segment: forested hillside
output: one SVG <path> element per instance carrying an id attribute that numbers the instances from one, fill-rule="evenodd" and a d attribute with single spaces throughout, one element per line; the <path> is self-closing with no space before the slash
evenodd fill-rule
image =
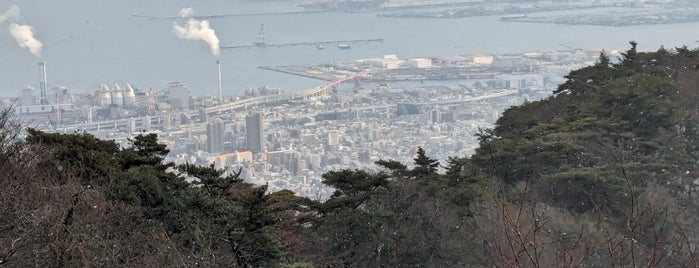
<path id="1" fill-rule="evenodd" d="M 637 52 L 633 41 L 620 62 L 612 64 L 604 53 L 595 65 L 571 72 L 551 97 L 507 109 L 493 128 L 476 133 L 481 143 L 473 156 L 455 156 L 438 162 L 418 146 L 413 163 L 401 163 L 388 159 L 375 162 L 382 171 L 338 170 L 323 175 L 323 182 L 337 189 L 331 198 L 322 202 L 300 197 L 289 191 L 268 192 L 265 186 L 253 186 L 212 167 L 167 164 L 163 160 L 168 151 L 152 133 L 134 137 L 128 149 L 83 133 L 57 134 L 24 128 L 6 108 L 0 116 L 0 267 L 58 267 L 420 267 L 699 267 L 696 198 L 699 182 L 699 50 L 682 48 L 646 53 Z"/>
<path id="2" fill-rule="evenodd" d="M 636 43 L 631 42 L 631 48 L 624 53 L 621 62 L 612 65 L 603 53 L 595 65 L 571 72 L 550 98 L 508 109 L 497 122 L 495 128 L 478 134 L 482 143 L 470 160 L 482 177 L 490 183 L 492 199 L 478 212 L 479 232 L 494 238 L 484 244 L 484 255 L 502 265 L 529 266 L 603 266 L 644 267 L 663 266 L 697 267 L 696 243 L 697 203 L 695 199 L 698 174 L 696 165 L 699 154 L 698 142 L 699 52 L 683 48 L 668 51 L 663 48 L 653 53 L 636 52 Z"/>

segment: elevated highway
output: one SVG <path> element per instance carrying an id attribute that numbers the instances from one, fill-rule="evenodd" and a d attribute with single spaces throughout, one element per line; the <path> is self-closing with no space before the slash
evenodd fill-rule
<path id="1" fill-rule="evenodd" d="M 359 73 L 353 74 L 324 85 L 304 90 L 297 92 L 273 95 L 268 95 L 249 98 L 204 108 L 207 115 L 213 114 L 228 113 L 237 110 L 269 103 L 280 102 L 299 99 L 306 100 L 309 98 L 329 96 L 329 89 L 335 87 L 344 82 L 356 80 L 369 72 L 365 71 Z M 119 119 L 108 120 L 86 123 L 72 124 L 56 127 L 55 131 L 67 133 L 77 131 L 97 131 L 107 129 L 128 129 L 132 123 L 138 129 L 143 129 L 146 125 L 155 126 L 160 126 L 165 119 L 172 116 L 179 116 L 181 112 L 172 112 L 170 113 L 162 113 L 154 115 Z M 199 111 L 192 110 L 183 112 L 189 117 L 198 115 Z"/>
<path id="2" fill-rule="evenodd" d="M 269 95 L 250 98 L 245 99 L 214 106 L 208 107 L 205 110 L 207 114 L 212 114 L 242 109 L 272 102 L 279 102 L 300 99 L 306 100 L 310 97 L 322 97 L 329 96 L 328 90 L 335 87 L 344 82 L 355 80 L 357 80 L 368 73 L 368 71 L 365 71 L 347 76 L 327 84 L 298 92 L 274 95 Z"/>

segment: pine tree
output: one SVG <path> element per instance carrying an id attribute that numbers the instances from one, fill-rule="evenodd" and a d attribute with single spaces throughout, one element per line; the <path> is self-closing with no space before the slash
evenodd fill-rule
<path id="1" fill-rule="evenodd" d="M 412 171 L 413 177 L 417 178 L 436 173 L 437 167 L 439 167 L 439 163 L 438 160 L 427 157 L 423 148 L 419 147 L 418 146 L 417 155 L 414 159 L 414 163 L 416 166 Z"/>

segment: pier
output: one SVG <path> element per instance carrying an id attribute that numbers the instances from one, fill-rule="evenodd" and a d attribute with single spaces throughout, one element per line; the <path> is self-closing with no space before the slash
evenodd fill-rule
<path id="1" fill-rule="evenodd" d="M 325 45 L 328 44 L 349 44 L 362 43 L 383 42 L 383 39 L 364 39 L 344 40 L 322 41 L 307 42 L 285 43 L 273 44 L 259 43 L 255 43 L 248 45 L 240 45 L 224 46 L 220 46 L 221 49 L 249 48 L 254 47 L 275 47 L 298 46 L 315 46 L 319 44 Z"/>

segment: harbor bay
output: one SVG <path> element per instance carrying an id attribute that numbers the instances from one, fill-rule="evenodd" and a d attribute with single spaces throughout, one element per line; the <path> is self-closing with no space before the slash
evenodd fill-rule
<path id="1" fill-rule="evenodd" d="M 697 27 L 696 23 L 611 27 L 580 25 L 536 24 L 499 21 L 500 16 L 491 16 L 433 20 L 379 17 L 377 12 L 353 13 L 323 12 L 308 14 L 294 13 L 210 18 L 210 24 L 220 38 L 222 47 L 250 45 L 257 40 L 260 25 L 264 23 L 266 43 L 302 43 L 331 40 L 384 39 L 380 42 L 352 44 L 351 49 L 338 49 L 334 44 L 319 50 L 313 46 L 253 47 L 222 50 L 219 58 L 222 63 L 223 83 L 225 95 L 237 95 L 247 88 L 267 85 L 292 90 L 301 90 L 320 85 L 322 81 L 272 72 L 257 67 L 264 66 L 299 64 L 328 64 L 359 59 L 376 58 L 391 54 L 406 58 L 485 53 L 563 50 L 568 48 L 619 50 L 627 49 L 629 40 L 637 40 L 640 50 L 654 50 L 663 45 L 668 48 L 685 45 L 694 46 L 697 38 L 686 34 Z M 44 47 L 40 59 L 19 48 L 10 37 L 0 39 L 0 49 L 7 52 L 0 56 L 0 94 L 9 97 L 17 96 L 19 91 L 27 86 L 38 87 L 37 61 L 46 61 L 50 86 L 64 86 L 76 92 L 90 92 L 96 90 L 100 83 L 129 82 L 139 89 L 163 89 L 170 81 L 179 81 L 189 85 L 195 95 L 217 94 L 216 58 L 199 42 L 178 39 L 172 31 L 172 24 L 183 20 L 175 18 L 154 20 L 130 15 L 135 14 L 162 17 L 174 17 L 183 5 L 156 1 L 147 5 L 136 3 L 117 6 L 93 3 L 89 1 L 71 0 L 76 5 L 93 6 L 94 14 L 70 14 L 71 10 L 52 3 L 41 3 L 45 6 L 55 5 L 55 12 L 66 12 L 65 21 L 45 21 L 49 8 L 41 8 L 30 3 L 23 4 L 23 16 L 34 25 L 37 37 L 43 41 Z M 216 9 L 193 3 L 194 15 L 203 16 L 220 14 L 259 13 L 255 4 L 241 2 L 235 10 Z M 270 12 L 300 11 L 299 2 L 265 3 Z"/>

